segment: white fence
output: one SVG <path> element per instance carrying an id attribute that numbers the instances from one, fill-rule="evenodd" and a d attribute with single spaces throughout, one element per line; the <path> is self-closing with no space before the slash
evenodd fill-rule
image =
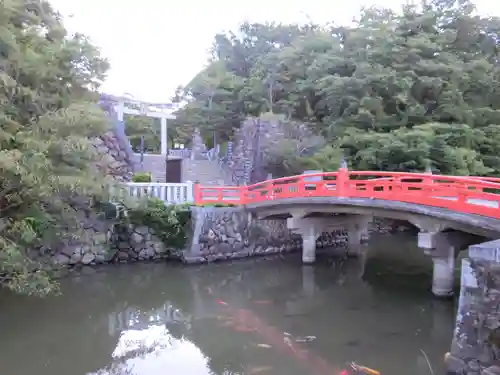
<path id="1" fill-rule="evenodd" d="M 126 184 L 130 195 L 136 197 L 155 197 L 160 199 L 169 204 L 178 204 L 195 202 L 193 194 L 194 185 L 192 182 L 180 183 L 161 183 L 157 182 L 145 183 L 135 183 L 131 182 Z"/>

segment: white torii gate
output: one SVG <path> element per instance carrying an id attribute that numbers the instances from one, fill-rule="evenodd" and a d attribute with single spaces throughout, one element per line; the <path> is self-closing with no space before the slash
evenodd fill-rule
<path id="1" fill-rule="evenodd" d="M 161 154 L 166 156 L 168 152 L 168 140 L 167 119 L 175 119 L 176 116 L 166 112 L 165 109 L 172 109 L 172 104 L 158 104 L 143 102 L 138 100 L 125 98 L 121 97 L 115 109 L 119 121 L 123 123 L 125 114 L 132 115 L 143 116 L 161 119 Z M 126 103 L 137 105 L 139 105 L 140 110 L 127 107 Z"/>

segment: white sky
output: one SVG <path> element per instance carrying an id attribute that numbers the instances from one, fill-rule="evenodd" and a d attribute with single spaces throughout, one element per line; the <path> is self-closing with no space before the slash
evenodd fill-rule
<path id="1" fill-rule="evenodd" d="M 66 27 L 72 32 L 77 31 L 88 35 L 112 65 L 102 91 L 118 95 L 129 93 L 142 100 L 158 102 L 169 102 L 177 86 L 187 84 L 190 80 L 205 64 L 213 37 L 217 32 L 235 28 L 239 23 L 246 21 L 306 22 L 308 17 L 319 24 L 334 21 L 341 23 L 348 23 L 357 15 L 361 6 L 375 4 L 398 8 L 404 1 L 396 0 L 257 0 L 230 1 L 226 0 L 143 0 L 139 1 L 125 0 L 49 0 L 57 10 L 65 16 L 74 15 L 65 19 Z M 500 4 L 492 0 L 475 0 L 480 13 L 496 16 L 500 16 Z"/>

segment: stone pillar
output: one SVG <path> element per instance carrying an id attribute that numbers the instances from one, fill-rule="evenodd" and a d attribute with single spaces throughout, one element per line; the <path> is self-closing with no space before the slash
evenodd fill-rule
<path id="1" fill-rule="evenodd" d="M 306 212 L 299 212 L 287 219 L 287 227 L 291 230 L 301 235 L 303 242 L 303 263 L 314 263 L 316 254 L 316 241 L 322 232 L 330 232 L 337 229 L 348 228 L 349 235 L 350 251 L 356 256 L 361 254 L 362 250 L 360 245 L 367 235 L 367 230 L 371 217 L 356 215 L 343 215 L 332 217 L 318 217 L 304 218 Z"/>
<path id="2" fill-rule="evenodd" d="M 301 214 L 287 219 L 287 228 L 301 235 L 302 239 L 302 257 L 303 263 L 309 264 L 315 262 L 316 256 L 316 240 L 323 231 L 324 227 L 324 220 L 317 218 L 303 218 Z"/>
<path id="3" fill-rule="evenodd" d="M 301 233 L 303 242 L 302 257 L 302 261 L 307 264 L 314 263 L 316 259 L 316 241 L 321 233 L 317 231 L 314 225 L 310 224 L 305 228 L 301 228 Z"/>
<path id="4" fill-rule="evenodd" d="M 162 117 L 161 120 L 161 154 L 166 156 L 168 152 L 168 140 L 167 125 L 167 121 L 166 117 Z"/>
<path id="5" fill-rule="evenodd" d="M 358 256 L 362 255 L 363 250 L 361 245 L 365 242 L 368 237 L 368 226 L 371 221 L 372 217 L 362 216 L 353 216 L 349 221 L 346 227 L 348 234 L 348 241 L 347 256 Z"/>
<path id="6" fill-rule="evenodd" d="M 443 250 L 443 254 L 438 256 L 432 256 L 433 268 L 432 291 L 435 296 L 442 297 L 449 297 L 453 295 L 455 262 L 455 247 L 449 246 Z"/>
<path id="7" fill-rule="evenodd" d="M 450 373 L 461 374 L 485 374 L 489 375 L 500 374 L 500 330 L 500 240 L 495 240 L 469 247 L 469 257 L 462 260 L 461 286 L 456 325 L 450 353 L 446 357 L 446 364 Z"/>
<path id="8" fill-rule="evenodd" d="M 420 232 L 418 235 L 418 247 L 425 249 L 426 254 L 432 256 L 433 266 L 433 274 L 432 291 L 435 296 L 440 297 L 449 297 L 453 295 L 455 264 L 455 254 L 459 252 L 462 248 L 470 243 L 472 238 L 469 234 L 454 231 L 452 232 Z"/>
<path id="9" fill-rule="evenodd" d="M 115 111 L 116 113 L 117 119 L 119 122 L 123 122 L 124 120 L 124 112 L 125 104 L 123 101 L 119 101 L 115 107 Z"/>

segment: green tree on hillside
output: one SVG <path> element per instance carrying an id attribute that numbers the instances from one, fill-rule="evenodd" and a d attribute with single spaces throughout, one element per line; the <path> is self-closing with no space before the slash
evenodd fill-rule
<path id="1" fill-rule="evenodd" d="M 144 116 L 125 116 L 124 123 L 125 121 L 125 131 L 130 141 L 132 147 L 135 152 L 140 152 L 141 137 L 144 137 L 144 152 L 149 153 L 160 153 L 161 143 L 161 128 L 160 119 L 152 118 Z"/>
<path id="2" fill-rule="evenodd" d="M 214 43 L 214 56 L 208 67 L 197 75 L 184 89 L 188 104 L 177 113 L 180 121 L 218 132 L 229 139 L 242 119 L 270 111 L 285 115 L 290 119 L 307 123 L 333 147 L 342 149 L 351 167 L 357 169 L 379 169 L 401 171 L 422 171 L 429 165 L 437 173 L 466 174 L 500 174 L 500 86 L 499 43 L 500 19 L 477 16 L 471 1 L 431 0 L 416 6 L 405 6 L 398 12 L 381 8 L 365 8 L 353 26 L 309 26 L 262 24 L 243 24 L 236 34 L 216 35 Z M 211 99 L 211 109 L 206 104 L 208 91 Z"/>
<path id="3" fill-rule="evenodd" d="M 97 158 L 88 138 L 104 133 L 106 124 L 103 112 L 91 103 L 96 97 L 95 91 L 103 78 L 108 65 L 83 35 L 68 36 L 59 16 L 45 0 L 8 0 L 2 2 L 0 14 L 0 108 L 0 281 L 17 292 L 44 294 L 53 290 L 55 286 L 50 277 L 51 266 L 35 261 L 37 250 L 42 243 L 51 245 L 79 233 L 80 225 L 77 215 L 79 208 L 89 206 L 106 191 L 106 180 L 93 165 Z"/>

